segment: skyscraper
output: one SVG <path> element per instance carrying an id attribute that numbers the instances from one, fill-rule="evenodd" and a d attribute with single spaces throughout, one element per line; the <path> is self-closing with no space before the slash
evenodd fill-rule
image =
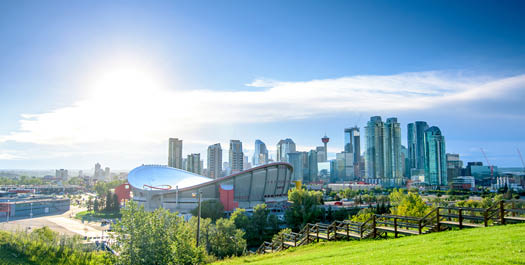
<path id="1" fill-rule="evenodd" d="M 287 154 L 289 153 L 296 152 L 296 146 L 292 139 L 288 138 L 287 139 L 281 140 L 278 142 L 277 147 L 277 161 L 284 162 L 289 162 L 287 159 Z"/>
<path id="2" fill-rule="evenodd" d="M 417 171 L 424 170 L 425 166 L 424 139 L 425 132 L 428 128 L 427 122 L 423 121 L 417 121 L 414 123 L 409 123 L 407 126 L 407 133 L 408 153 L 408 157 L 409 165 L 406 166 L 409 167 L 408 171 L 411 172 L 413 170 Z M 409 177 L 413 174 L 411 173 L 408 177 Z"/>
<path id="3" fill-rule="evenodd" d="M 187 171 L 192 172 L 198 174 L 202 174 L 202 166 L 199 153 L 195 153 L 187 156 Z"/>
<path id="4" fill-rule="evenodd" d="M 376 179 L 381 179 L 385 176 L 384 171 L 384 139 L 384 124 L 381 120 L 381 116 L 373 116 L 367 124 L 365 128 L 366 134 L 366 149 L 365 160 L 366 174 L 367 178 Z"/>
<path id="5" fill-rule="evenodd" d="M 287 157 L 286 161 L 291 164 L 293 168 L 292 179 L 292 180 L 297 181 L 303 181 L 304 173 L 304 161 L 303 163 L 304 157 L 304 152 L 289 152 L 288 154 L 287 152 Z"/>
<path id="6" fill-rule="evenodd" d="M 401 132 L 400 125 L 397 121 L 397 118 L 388 118 L 384 126 L 384 168 L 384 182 L 388 182 L 387 186 L 398 186 L 402 184 L 402 177 L 403 173 L 402 169 L 401 152 Z"/>
<path id="7" fill-rule="evenodd" d="M 256 140 L 255 143 L 255 149 L 252 161 L 253 166 L 257 166 L 267 164 L 268 162 L 268 151 L 266 147 L 265 143 L 260 140 Z"/>
<path id="8" fill-rule="evenodd" d="M 459 177 L 457 176 L 461 176 L 461 172 L 463 167 L 463 162 L 460 158 L 459 154 L 452 154 L 448 153 L 446 154 L 447 172 L 447 179 L 449 183 L 452 182 L 453 179 Z"/>
<path id="9" fill-rule="evenodd" d="M 317 151 L 315 150 L 310 150 L 308 153 L 308 181 L 310 182 L 314 182 L 318 180 L 318 162 L 317 157 L 318 159 Z"/>
<path id="10" fill-rule="evenodd" d="M 350 128 L 346 128 L 344 131 L 344 137 L 345 141 L 344 152 L 348 152 L 353 153 L 353 161 L 354 173 L 355 177 L 360 177 L 360 167 L 359 169 L 360 155 L 361 151 L 360 150 L 360 132 L 358 126 Z"/>
<path id="11" fill-rule="evenodd" d="M 215 143 L 217 144 L 211 145 L 209 146 L 207 152 L 208 177 L 215 179 L 221 177 L 222 167 L 222 149 L 220 143 Z"/>
<path id="12" fill-rule="evenodd" d="M 169 138 L 169 149 L 168 166 L 171 167 L 182 169 L 183 168 L 182 159 L 182 141 L 177 138 Z"/>
<path id="13" fill-rule="evenodd" d="M 242 150 L 242 142 L 239 140 L 230 140 L 229 157 L 229 165 L 231 170 L 231 174 L 239 172 L 243 170 L 243 164 L 244 154 Z"/>
<path id="14" fill-rule="evenodd" d="M 93 178 L 99 180 L 97 179 L 101 179 L 103 175 L 102 167 L 101 167 L 100 163 L 97 162 L 95 165 L 94 173 Z"/>
<path id="15" fill-rule="evenodd" d="M 425 131 L 424 143 L 425 163 L 425 182 L 430 185 L 435 186 L 443 186 L 448 184 L 447 179 L 446 151 L 445 148 L 445 140 L 439 128 L 434 125 Z"/>
<path id="16" fill-rule="evenodd" d="M 317 154 L 318 158 L 317 157 L 318 162 L 327 162 L 325 158 L 325 151 L 324 146 L 317 146 L 316 149 Z"/>

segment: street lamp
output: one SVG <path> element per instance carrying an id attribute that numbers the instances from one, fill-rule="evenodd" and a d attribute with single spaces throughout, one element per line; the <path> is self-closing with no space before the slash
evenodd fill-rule
<path id="1" fill-rule="evenodd" d="M 196 247 L 199 247 L 199 243 L 200 227 L 201 208 L 201 199 L 202 193 L 199 189 L 198 194 L 198 216 L 196 241 Z M 192 193 L 192 197 L 197 197 L 197 195 L 196 193 Z"/>
<path id="2" fill-rule="evenodd" d="M 6 223 L 10 222 L 9 221 L 10 209 L 10 203 L 9 205 L 10 200 L 7 200 L 7 204 L 8 202 L 7 207 L 7 217 L 6 215 L 7 219 Z"/>

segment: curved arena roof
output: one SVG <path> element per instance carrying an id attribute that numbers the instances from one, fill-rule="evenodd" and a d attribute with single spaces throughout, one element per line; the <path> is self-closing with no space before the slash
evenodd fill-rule
<path id="1" fill-rule="evenodd" d="M 189 187 L 212 181 L 212 179 L 179 169 L 160 165 L 142 165 L 132 170 L 128 175 L 128 182 L 136 188 L 142 189 L 146 189 L 169 190 L 174 189 L 178 186 L 179 189 L 183 189 Z"/>
<path id="2" fill-rule="evenodd" d="M 146 190 L 174 190 L 178 187 L 179 190 L 184 190 L 203 187 L 209 184 L 221 182 L 252 171 L 272 166 L 285 165 L 291 170 L 294 168 L 288 163 L 281 162 L 277 162 L 259 166 L 227 176 L 217 179 L 213 179 L 180 169 L 170 167 L 163 165 L 142 165 L 132 170 L 128 175 L 128 181 L 130 185 L 136 188 Z"/>

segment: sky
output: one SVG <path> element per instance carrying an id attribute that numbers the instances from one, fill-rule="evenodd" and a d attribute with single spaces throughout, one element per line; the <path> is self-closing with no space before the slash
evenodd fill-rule
<path id="1" fill-rule="evenodd" d="M 518 151 L 525 153 L 525 37 L 525 1 L 232 1 L 43 1 L 7 0 L 0 3 L 0 169 L 18 169 L 91 168 L 97 162 L 115 169 L 131 169 L 142 164 L 167 164 L 168 137 L 183 138 L 183 154 L 198 153 L 205 158 L 207 146 L 219 142 L 226 162 L 229 139 L 241 139 L 246 154 L 251 156 L 256 138 L 265 142 L 273 157 L 278 139 L 293 138 L 299 150 L 306 151 L 322 144 L 320 138 L 325 135 L 330 136 L 329 157 L 343 150 L 343 131 L 345 127 L 360 126 L 364 137 L 364 127 L 371 116 L 397 117 L 402 129 L 402 141 L 405 146 L 407 123 L 422 120 L 440 128 L 446 140 L 446 152 L 459 154 L 463 161 L 486 161 L 482 154 L 484 150 L 490 163 L 502 167 L 522 167 Z"/>

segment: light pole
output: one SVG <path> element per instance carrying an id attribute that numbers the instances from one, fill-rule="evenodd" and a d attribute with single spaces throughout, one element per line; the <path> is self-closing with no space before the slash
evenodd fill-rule
<path id="1" fill-rule="evenodd" d="M 197 225 L 196 242 L 196 247 L 199 247 L 200 228 L 200 224 L 201 210 L 201 199 L 202 193 L 199 189 L 198 194 L 198 218 Z M 196 193 L 192 193 L 193 197 L 196 197 L 197 195 Z"/>
<path id="2" fill-rule="evenodd" d="M 9 221 L 10 209 L 10 203 L 9 205 L 10 200 L 7 200 L 8 204 L 7 205 L 7 219 L 6 223 L 10 222 Z"/>

